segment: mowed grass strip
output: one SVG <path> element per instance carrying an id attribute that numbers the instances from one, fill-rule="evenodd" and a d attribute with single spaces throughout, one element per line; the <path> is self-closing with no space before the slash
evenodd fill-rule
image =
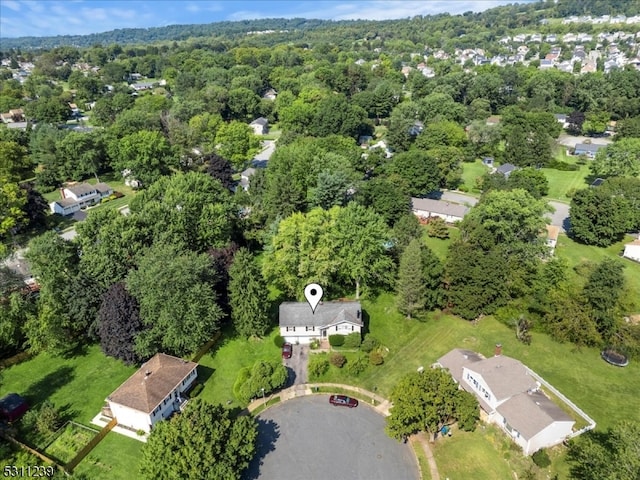
<path id="1" fill-rule="evenodd" d="M 144 444 L 137 440 L 125 436 L 112 431 L 90 452 L 76 468 L 73 472 L 84 478 L 95 480 L 127 480 L 139 477 L 138 472 L 138 467 L 140 459 L 140 453 Z"/>

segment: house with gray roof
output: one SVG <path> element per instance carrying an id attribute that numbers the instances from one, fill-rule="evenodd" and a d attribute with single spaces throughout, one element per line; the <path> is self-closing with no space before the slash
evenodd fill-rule
<path id="1" fill-rule="evenodd" d="M 585 155 L 590 158 L 594 158 L 599 150 L 606 147 L 606 145 L 596 144 L 587 144 L 581 143 L 576 145 L 574 151 L 574 155 Z"/>
<path id="2" fill-rule="evenodd" d="M 540 449 L 556 445 L 573 435 L 574 420 L 546 395 L 537 375 L 518 360 L 502 355 L 502 346 L 496 345 L 495 355 L 487 359 L 480 354 L 466 349 L 454 349 L 439 359 L 434 366 L 448 369 L 454 380 L 465 390 L 473 394 L 477 399 L 483 412 L 482 418 L 501 427 L 523 450 L 526 455 L 530 455 Z"/>
<path id="3" fill-rule="evenodd" d="M 104 198 L 108 197 L 113 193 L 113 189 L 106 183 L 98 183 L 94 185 L 87 183 L 79 183 L 74 185 L 65 187 L 60 189 L 61 199 L 55 201 L 50 203 L 51 212 L 61 215 L 70 215 L 84 208 L 101 202 Z"/>
<path id="4" fill-rule="evenodd" d="M 499 173 L 505 176 L 505 178 L 508 178 L 510 174 L 514 171 L 519 169 L 520 168 L 510 163 L 506 163 L 498 167 L 495 171 L 495 173 Z"/>
<path id="5" fill-rule="evenodd" d="M 249 125 L 253 130 L 255 135 L 264 135 L 268 133 L 269 128 L 269 124 L 268 119 L 263 117 L 259 117 L 251 122 Z"/>
<path id="6" fill-rule="evenodd" d="M 107 405 L 103 410 L 103 415 L 108 416 L 117 420 L 118 425 L 134 431 L 141 430 L 148 433 L 157 422 L 169 418 L 174 412 L 183 410 L 188 400 L 185 394 L 193 385 L 197 377 L 197 363 L 189 361 L 162 353 L 158 353 L 144 364 L 106 399 Z"/>
<path id="7" fill-rule="evenodd" d="M 452 223 L 462 220 L 469 210 L 469 207 L 448 201 L 440 200 L 417 198 L 411 198 L 412 208 L 413 213 L 420 218 L 425 219 L 432 217 L 441 217 L 445 222 Z"/>
<path id="8" fill-rule="evenodd" d="M 283 302 L 279 308 L 279 321 L 280 335 L 288 342 L 293 343 L 308 344 L 315 339 L 321 340 L 326 339 L 331 335 L 346 335 L 356 332 L 360 333 L 364 325 L 361 304 L 357 301 L 333 301 L 319 303 L 314 312 L 307 302 Z"/>

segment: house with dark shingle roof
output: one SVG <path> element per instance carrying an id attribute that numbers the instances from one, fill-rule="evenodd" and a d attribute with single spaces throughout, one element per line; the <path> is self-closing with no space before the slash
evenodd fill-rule
<path id="1" fill-rule="evenodd" d="M 79 183 L 72 186 L 63 187 L 60 191 L 62 199 L 50 203 L 51 212 L 62 215 L 69 215 L 81 209 L 100 202 L 102 199 L 107 197 L 113 193 L 113 189 L 106 183 L 97 183 L 95 186 L 88 183 Z"/>
<path id="2" fill-rule="evenodd" d="M 510 163 L 506 163 L 498 167 L 495 172 L 503 175 L 507 178 L 508 178 L 510 174 L 514 171 L 519 169 L 520 168 Z"/>
<path id="3" fill-rule="evenodd" d="M 264 135 L 268 133 L 269 128 L 269 124 L 268 119 L 263 117 L 259 117 L 251 122 L 249 125 L 253 130 L 255 135 Z"/>
<path id="4" fill-rule="evenodd" d="M 442 200 L 415 198 L 411 198 L 412 208 L 413 213 L 420 218 L 438 217 L 442 218 L 445 222 L 452 223 L 462 220 L 469 210 L 467 206 L 454 203 Z"/>
<path id="5" fill-rule="evenodd" d="M 606 145 L 596 144 L 576 144 L 574 151 L 574 155 L 585 155 L 590 158 L 595 158 L 597 152 L 601 149 L 606 148 Z"/>
<path id="6" fill-rule="evenodd" d="M 112 418 L 116 419 L 119 426 L 138 431 L 150 432 L 153 425 L 162 420 L 170 417 L 174 412 L 182 410 L 187 402 L 185 394 L 194 383 L 197 377 L 197 364 L 193 362 L 161 353 L 158 353 L 144 364 L 128 379 L 106 399 Z"/>
<path id="7" fill-rule="evenodd" d="M 320 340 L 327 339 L 331 335 L 346 335 L 356 332 L 360 333 L 364 325 L 362 311 L 360 302 L 354 301 L 333 301 L 331 302 L 321 302 L 313 312 L 309 304 L 305 302 L 283 302 L 279 308 L 279 320 L 280 334 L 287 342 L 294 343 L 307 344 L 316 339 Z"/>
<path id="8" fill-rule="evenodd" d="M 454 349 L 439 359 L 435 366 L 447 368 L 461 388 L 475 395 L 484 413 L 483 418 L 501 427 L 523 450 L 526 455 L 531 455 L 537 450 L 559 444 L 573 434 L 574 419 L 566 413 L 543 392 L 535 374 L 519 361 L 501 354 L 501 346 L 497 345 L 494 357 L 485 358 L 478 353 L 462 349 Z"/>

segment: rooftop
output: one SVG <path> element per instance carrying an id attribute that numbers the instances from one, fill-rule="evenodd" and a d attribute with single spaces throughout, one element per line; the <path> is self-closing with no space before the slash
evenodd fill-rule
<path id="1" fill-rule="evenodd" d="M 452 203 L 446 201 L 440 200 L 416 198 L 411 198 L 412 206 L 412 210 L 419 210 L 453 216 L 462 218 L 469 212 L 469 208 L 463 205 Z"/>
<path id="2" fill-rule="evenodd" d="M 305 302 L 285 302 L 279 305 L 279 326 L 304 326 L 325 327 L 344 322 L 348 322 L 362 326 L 363 322 L 360 302 L 355 301 L 335 302 L 320 302 L 313 313 L 309 304 Z"/>
<path id="3" fill-rule="evenodd" d="M 537 383 L 530 375 L 528 370 L 520 361 L 503 355 L 499 355 L 487 359 L 467 366 L 468 369 L 481 375 L 498 400 L 508 398 L 512 396 L 538 387 Z"/>
<path id="4" fill-rule="evenodd" d="M 65 188 L 69 191 L 78 196 L 94 192 L 96 191 L 96 186 L 86 183 L 80 183 L 75 185 L 66 187 Z"/>
<path id="5" fill-rule="evenodd" d="M 574 420 L 541 392 L 535 391 L 530 393 L 520 393 L 497 407 L 497 411 L 505 418 L 508 419 L 509 424 L 523 436 L 527 441 L 556 421 L 560 421 L 573 422 Z"/>
<path id="6" fill-rule="evenodd" d="M 116 390 L 108 397 L 109 401 L 146 413 L 150 413 L 197 367 L 196 363 L 161 353 L 158 353 L 144 364 Z"/>

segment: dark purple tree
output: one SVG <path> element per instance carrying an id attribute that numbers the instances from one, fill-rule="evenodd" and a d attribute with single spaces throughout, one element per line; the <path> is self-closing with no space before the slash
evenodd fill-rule
<path id="1" fill-rule="evenodd" d="M 137 300 L 129 294 L 123 283 L 116 283 L 109 288 L 102 297 L 102 303 L 98 315 L 98 333 L 102 350 L 105 354 L 122 360 L 129 365 L 137 363 L 140 359 L 135 352 L 134 346 L 136 337 L 143 327 L 139 317 L 139 306 Z"/>
<path id="2" fill-rule="evenodd" d="M 219 180 L 225 188 L 231 189 L 234 187 L 235 183 L 232 177 L 233 173 L 232 167 L 228 160 L 214 153 L 206 156 L 204 159 L 208 166 L 207 172 L 215 179 Z"/>

